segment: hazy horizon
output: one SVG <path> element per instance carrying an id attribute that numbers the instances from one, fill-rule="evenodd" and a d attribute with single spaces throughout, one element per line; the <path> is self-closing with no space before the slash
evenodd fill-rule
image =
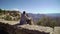
<path id="1" fill-rule="evenodd" d="M 28 13 L 40 14 L 44 14 L 55 13 L 60 13 L 60 0 L 0 0 L 0 5 L 1 3 L 0 7 L 1 9 L 12 10 L 19 10 L 21 12 L 26 11 Z"/>

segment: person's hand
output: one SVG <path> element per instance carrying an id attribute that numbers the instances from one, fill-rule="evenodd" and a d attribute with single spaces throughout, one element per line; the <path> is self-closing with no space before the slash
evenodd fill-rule
<path id="1" fill-rule="evenodd" d="M 28 18 L 31 19 L 31 17 Z"/>

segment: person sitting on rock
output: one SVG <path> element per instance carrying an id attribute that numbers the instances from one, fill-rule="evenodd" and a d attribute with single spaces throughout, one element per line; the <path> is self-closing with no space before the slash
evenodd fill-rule
<path id="1" fill-rule="evenodd" d="M 27 18 L 26 12 L 24 10 L 22 15 L 21 13 L 20 25 L 27 24 L 26 20 Z"/>
<path id="2" fill-rule="evenodd" d="M 32 25 L 33 23 L 32 18 L 28 16 L 28 13 L 27 15 L 25 11 L 24 10 L 22 16 L 21 14 L 20 25 L 27 24 L 28 24 Z"/>

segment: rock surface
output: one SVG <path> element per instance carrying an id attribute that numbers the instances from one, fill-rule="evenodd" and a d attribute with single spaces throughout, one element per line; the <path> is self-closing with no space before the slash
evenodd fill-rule
<path id="1" fill-rule="evenodd" d="M 54 27 L 54 34 L 60 34 L 60 27 Z"/>
<path id="2" fill-rule="evenodd" d="M 19 30 L 21 28 L 25 29 L 26 32 L 35 33 L 37 33 L 34 31 L 37 31 L 41 33 L 43 32 L 46 33 L 53 34 L 53 28 L 41 26 L 34 25 L 30 25 L 26 24 L 28 25 L 18 25 Z"/>
<path id="3" fill-rule="evenodd" d="M 42 26 L 34 25 L 27 25 L 29 24 L 21 25 L 12 25 L 0 22 L 0 34 L 3 32 L 3 33 L 12 34 L 60 34 L 60 27 L 55 27 L 54 26 L 54 31 L 53 28 L 49 27 Z"/>

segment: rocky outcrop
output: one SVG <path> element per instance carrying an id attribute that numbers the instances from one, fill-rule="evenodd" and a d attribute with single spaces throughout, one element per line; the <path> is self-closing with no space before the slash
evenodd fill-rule
<path id="1" fill-rule="evenodd" d="M 54 27 L 54 29 L 50 27 L 41 26 L 35 25 L 27 25 L 29 24 L 21 25 L 12 25 L 0 22 L 0 34 L 60 34 L 60 27 Z"/>
<path id="2" fill-rule="evenodd" d="M 41 32 L 37 30 L 31 30 L 23 28 L 22 29 L 18 29 L 20 30 L 16 32 L 20 32 L 22 34 L 48 34 L 50 33 L 42 32 Z"/>
<path id="3" fill-rule="evenodd" d="M 5 33 L 10 34 L 52 34 L 53 30 L 52 32 L 53 29 L 49 27 L 40 26 L 34 25 L 26 25 L 28 24 L 24 25 L 13 25 L 5 24 L 0 22 L 0 34 L 2 33 L 1 31 L 3 30 L 3 34 L 5 31 Z"/>
<path id="4" fill-rule="evenodd" d="M 31 34 L 53 34 L 53 28 L 41 26 L 33 25 L 18 25 L 19 30 L 21 27 L 23 30 L 24 31 Z"/>
<path id="5" fill-rule="evenodd" d="M 60 34 L 60 27 L 58 26 L 59 27 L 54 27 L 54 34 Z"/>
<path id="6" fill-rule="evenodd" d="M 0 13 L 0 19 L 3 19 L 9 21 L 16 21 L 20 20 L 21 14 L 21 12 L 17 11 L 13 11 L 5 10 L 1 10 Z"/>

